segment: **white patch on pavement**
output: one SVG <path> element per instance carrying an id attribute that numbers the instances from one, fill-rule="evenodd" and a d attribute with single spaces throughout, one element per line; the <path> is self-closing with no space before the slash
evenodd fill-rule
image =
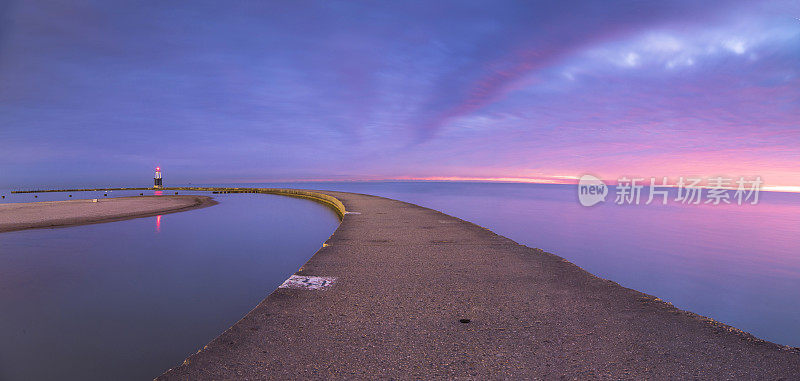
<path id="1" fill-rule="evenodd" d="M 360 212 L 346 211 L 345 214 L 348 215 L 352 214 L 354 215 L 358 215 L 362 214 Z"/>
<path id="2" fill-rule="evenodd" d="M 333 285 L 336 279 L 333 277 L 329 277 L 307 276 L 293 275 L 283 283 L 279 288 L 305 289 L 314 290 L 324 289 Z"/>

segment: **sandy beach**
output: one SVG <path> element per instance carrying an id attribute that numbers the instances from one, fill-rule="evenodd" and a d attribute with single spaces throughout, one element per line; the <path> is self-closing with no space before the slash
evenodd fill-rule
<path id="1" fill-rule="evenodd" d="M 63 227 L 77 225 L 116 221 L 121 220 L 183 211 L 210 206 L 217 203 L 211 198 L 206 196 L 188 195 L 170 195 L 168 196 L 146 196 L 97 199 L 97 203 L 90 199 L 84 200 L 56 201 L 6 204 L 0 205 L 0 232 L 39 228 Z"/>

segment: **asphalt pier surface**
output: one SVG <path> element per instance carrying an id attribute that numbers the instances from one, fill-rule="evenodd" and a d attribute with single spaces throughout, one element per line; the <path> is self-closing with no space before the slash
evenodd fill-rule
<path id="1" fill-rule="evenodd" d="M 162 375 L 160 379 L 176 379 L 397 378 L 667 379 L 800 379 L 800 350 L 766 342 L 734 328 L 677 308 L 656 298 L 594 276 L 558 256 L 521 245 L 478 226 L 424 207 L 378 197 L 336 192 L 322 192 L 340 199 L 349 213 L 327 243 L 295 275 L 335 278 L 332 285 L 318 289 L 278 288 L 238 322 L 180 365 Z"/>

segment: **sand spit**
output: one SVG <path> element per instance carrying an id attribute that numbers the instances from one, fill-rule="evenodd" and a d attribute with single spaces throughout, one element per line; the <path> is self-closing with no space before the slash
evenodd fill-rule
<path id="1" fill-rule="evenodd" d="M 0 205 L 0 232 L 39 228 L 63 227 L 70 226 L 114 221 L 183 211 L 210 206 L 217 203 L 211 198 L 206 196 L 186 195 L 170 195 L 168 196 L 146 196 L 109 198 L 97 199 L 97 203 L 90 199 L 82 200 L 58 201 L 4 204 Z"/>

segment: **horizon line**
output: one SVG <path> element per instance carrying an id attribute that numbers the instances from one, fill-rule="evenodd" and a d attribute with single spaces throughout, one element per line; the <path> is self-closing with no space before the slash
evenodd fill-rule
<path id="1" fill-rule="evenodd" d="M 460 182 L 483 183 L 513 183 L 536 184 L 563 185 L 577 185 L 579 177 L 573 176 L 552 176 L 541 178 L 509 177 L 472 177 L 450 176 L 436 176 L 434 177 L 405 177 L 373 179 L 284 179 L 261 181 L 233 181 L 238 183 L 251 184 L 277 182 L 394 182 L 400 182 L 404 181 L 411 182 Z M 760 191 L 765 191 L 787 193 L 800 193 L 800 186 L 778 185 L 762 186 Z M 600 179 L 604 182 L 610 185 L 616 185 L 617 180 Z M 675 187 L 673 184 L 666 187 Z M 728 188 L 734 190 L 737 188 Z"/>

